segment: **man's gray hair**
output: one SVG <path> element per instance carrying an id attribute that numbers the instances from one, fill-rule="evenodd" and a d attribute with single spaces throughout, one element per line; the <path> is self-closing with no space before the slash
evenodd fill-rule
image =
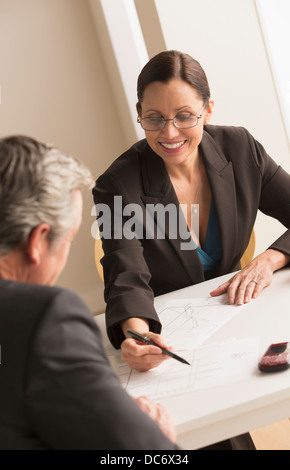
<path id="1" fill-rule="evenodd" d="M 93 187 L 93 180 L 90 171 L 79 161 L 75 158 L 64 154 L 57 149 L 39 142 L 29 137 L 23 136 L 14 136 L 0 139 L 0 258 L 11 250 L 26 243 L 32 230 L 43 221 L 51 226 L 50 235 L 51 242 L 64 236 L 66 232 L 75 227 L 75 217 L 73 199 L 74 190 Z"/>

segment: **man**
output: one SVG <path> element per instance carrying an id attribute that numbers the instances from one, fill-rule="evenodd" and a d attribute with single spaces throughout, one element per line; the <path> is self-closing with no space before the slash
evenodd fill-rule
<path id="1" fill-rule="evenodd" d="M 90 173 L 79 161 L 28 137 L 17 136 L 0 140 L 0 339 L 1 353 L 0 376 L 0 449 L 176 449 L 174 427 L 166 409 L 143 398 L 134 401 L 121 387 L 106 358 L 102 347 L 100 334 L 92 316 L 80 298 L 71 291 L 52 287 L 66 263 L 71 243 L 79 229 L 82 217 L 82 187 L 91 187 L 92 179 Z"/>

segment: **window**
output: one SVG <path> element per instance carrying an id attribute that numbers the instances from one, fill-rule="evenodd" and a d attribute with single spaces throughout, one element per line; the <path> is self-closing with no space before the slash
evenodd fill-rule
<path id="1" fill-rule="evenodd" d="M 289 142 L 290 142 L 290 56 L 289 52 L 290 46 L 290 30 L 289 26 L 290 14 L 290 4 L 289 0 L 256 0 L 256 3 L 262 29 L 270 63 L 271 65 L 282 112 L 283 114 Z"/>

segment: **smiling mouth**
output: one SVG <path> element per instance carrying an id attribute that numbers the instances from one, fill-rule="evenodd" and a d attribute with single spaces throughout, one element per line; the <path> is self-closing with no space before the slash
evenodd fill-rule
<path id="1" fill-rule="evenodd" d="M 180 142 L 171 144 L 163 143 L 160 142 L 160 145 L 165 148 L 169 150 L 172 150 L 180 148 L 181 146 L 185 144 L 186 141 L 184 141 Z"/>

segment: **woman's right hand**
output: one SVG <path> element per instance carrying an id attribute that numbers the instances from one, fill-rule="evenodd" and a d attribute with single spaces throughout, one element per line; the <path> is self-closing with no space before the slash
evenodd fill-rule
<path id="1" fill-rule="evenodd" d="M 169 358 L 169 356 L 162 354 L 161 349 L 155 346 L 149 345 L 144 344 L 137 341 L 132 338 L 126 338 L 121 345 L 122 353 L 121 358 L 128 363 L 129 367 L 137 370 L 141 372 L 144 372 L 156 367 Z M 156 343 L 165 348 L 171 350 L 171 348 L 166 344 L 161 335 L 147 331 L 145 332 L 139 331 L 137 332 L 144 335 L 152 340 Z"/>

